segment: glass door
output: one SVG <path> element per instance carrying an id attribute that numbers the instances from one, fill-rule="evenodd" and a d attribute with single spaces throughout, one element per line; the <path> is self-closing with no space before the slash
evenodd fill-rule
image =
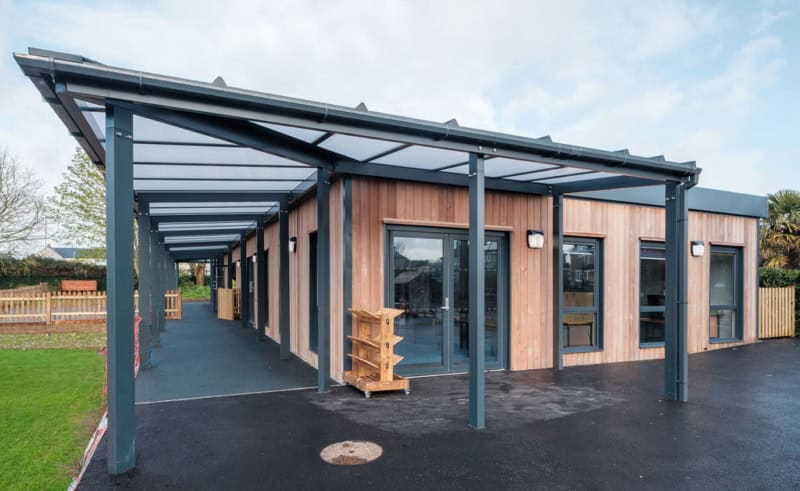
<path id="1" fill-rule="evenodd" d="M 253 261 L 254 257 L 252 257 L 246 262 L 245 266 L 247 271 L 247 283 L 249 299 L 248 302 L 249 307 L 248 311 L 249 319 L 249 323 L 251 327 L 255 327 L 255 318 L 254 314 L 255 308 L 254 285 L 254 267 L 255 265 Z"/>
<path id="2" fill-rule="evenodd" d="M 452 273 L 453 311 L 450 317 L 452 329 L 452 348 L 451 367 L 468 363 L 469 357 L 469 245 L 468 238 L 455 236 L 452 240 L 453 259 L 452 263 Z M 500 271 L 502 244 L 500 238 L 487 238 L 484 247 L 485 273 L 485 316 L 484 335 L 485 363 L 488 369 L 500 367 L 500 347 L 502 343 L 502 330 L 504 309 L 497 303 L 502 286 L 500 282 L 501 270 Z"/>
<path id="3" fill-rule="evenodd" d="M 443 322 L 447 307 L 444 302 L 445 293 L 443 284 L 444 272 L 444 239 L 436 235 L 393 235 L 391 245 L 391 268 L 393 306 L 405 312 L 395 320 L 395 333 L 405 339 L 396 346 L 396 353 L 404 357 L 402 365 L 418 367 L 442 367 L 444 363 L 444 341 Z"/>
<path id="4" fill-rule="evenodd" d="M 469 245 L 467 235 L 459 231 L 450 232 L 404 228 L 389 231 L 387 262 L 387 303 L 405 312 L 395 320 L 395 332 L 405 339 L 397 345 L 396 352 L 405 358 L 398 367 L 398 373 L 405 374 L 431 373 L 466 370 L 469 358 Z M 485 317 L 485 358 L 487 368 L 501 368 L 504 363 L 506 305 L 505 300 L 505 238 L 500 234 L 488 234 L 484 245 L 486 278 Z"/>

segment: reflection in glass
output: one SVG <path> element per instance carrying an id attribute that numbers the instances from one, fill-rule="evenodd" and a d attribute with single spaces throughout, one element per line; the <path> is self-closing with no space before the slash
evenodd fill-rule
<path id="1" fill-rule="evenodd" d="M 600 276 L 597 267 L 597 255 L 599 243 L 595 241 L 574 241 L 565 240 L 562 247 L 563 285 L 562 293 L 563 309 L 563 347 L 568 348 L 575 348 L 598 347 L 598 301 Z"/>
<path id="2" fill-rule="evenodd" d="M 737 327 L 737 303 L 736 299 L 737 291 L 737 264 L 738 252 L 734 249 L 727 248 L 722 250 L 712 250 L 710 261 L 710 286 L 709 337 L 713 340 L 723 340 L 736 339 L 740 336 Z"/>
<path id="3" fill-rule="evenodd" d="M 405 312 L 395 320 L 395 333 L 405 339 L 396 346 L 396 352 L 404 358 L 400 365 L 433 364 L 443 364 L 442 300 L 443 296 L 443 240 L 439 238 L 401 237 L 393 237 L 394 269 L 393 273 L 394 297 L 394 307 Z"/>
<path id="4" fill-rule="evenodd" d="M 453 317 L 453 363 L 465 363 L 469 357 L 469 251 L 468 240 L 454 240 L 453 273 L 454 288 Z M 494 239 L 487 239 L 484 247 L 485 271 L 485 322 L 484 327 L 485 359 L 487 363 L 497 361 L 499 339 L 497 310 L 498 306 L 498 263 L 499 241 Z"/>
<path id="5" fill-rule="evenodd" d="M 664 343 L 664 312 L 666 287 L 665 278 L 665 252 L 663 244 L 643 244 L 640 251 L 640 279 L 639 294 L 640 316 L 640 343 Z"/>
<path id="6" fill-rule="evenodd" d="M 641 312 L 640 317 L 640 343 L 663 343 L 665 339 L 664 334 L 664 329 L 665 315 L 663 311 L 658 312 Z"/>

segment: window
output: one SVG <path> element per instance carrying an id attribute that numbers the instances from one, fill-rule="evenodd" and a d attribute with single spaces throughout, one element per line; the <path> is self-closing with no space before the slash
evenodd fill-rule
<path id="1" fill-rule="evenodd" d="M 742 287 L 742 276 L 741 251 L 737 248 L 712 246 L 710 261 L 710 288 L 709 336 L 711 342 L 722 342 L 742 340 L 741 318 L 740 311 Z"/>
<path id="2" fill-rule="evenodd" d="M 649 345 L 660 346 L 664 344 L 665 294 L 666 289 L 665 280 L 665 248 L 663 243 L 642 242 L 640 249 L 640 273 L 639 302 L 640 318 L 639 322 L 640 332 L 640 345 L 645 347 Z"/>
<path id="3" fill-rule="evenodd" d="M 578 351 L 597 350 L 602 348 L 601 316 L 602 306 L 601 296 L 602 286 L 602 258 L 599 240 L 578 238 L 565 238 L 562 245 L 563 283 L 562 299 L 563 307 L 562 319 L 563 331 L 563 346 L 566 351 Z"/>

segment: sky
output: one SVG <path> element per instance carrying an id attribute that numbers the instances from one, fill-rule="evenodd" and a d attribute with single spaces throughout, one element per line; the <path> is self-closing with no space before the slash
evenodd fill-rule
<path id="1" fill-rule="evenodd" d="M 48 190 L 59 183 L 77 144 L 13 61 L 12 52 L 25 52 L 29 46 L 80 54 L 106 64 L 209 82 L 222 75 L 227 85 L 350 106 L 363 102 L 372 110 L 438 121 L 456 118 L 460 125 L 536 137 L 550 135 L 554 141 L 650 156 L 664 154 L 669 161 L 695 161 L 703 169 L 700 186 L 760 195 L 786 188 L 800 189 L 800 163 L 797 159 L 800 123 L 800 1 L 683 2 L 631 1 L 314 1 L 220 1 L 52 2 L 0 0 L 0 146 L 35 171 Z"/>

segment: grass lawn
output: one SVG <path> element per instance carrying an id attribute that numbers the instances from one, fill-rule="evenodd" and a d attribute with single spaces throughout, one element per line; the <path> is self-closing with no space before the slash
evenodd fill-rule
<path id="1" fill-rule="evenodd" d="M 66 347 L 95 346 L 101 333 L 77 333 L 44 335 L 12 335 L 0 336 L 0 346 L 23 346 L 29 349 L 0 349 L 0 465 L 0 489 L 38 490 L 47 489 L 65 490 L 77 469 L 85 447 L 102 414 L 102 391 L 105 357 L 95 349 L 34 349 L 44 347 Z M 106 340 L 102 333 L 102 346 Z"/>
<path id="2" fill-rule="evenodd" d="M 181 290 L 184 300 L 189 300 L 196 301 L 204 299 L 209 299 L 210 293 L 210 289 L 209 285 L 198 286 L 193 283 L 182 283 L 181 286 Z"/>

